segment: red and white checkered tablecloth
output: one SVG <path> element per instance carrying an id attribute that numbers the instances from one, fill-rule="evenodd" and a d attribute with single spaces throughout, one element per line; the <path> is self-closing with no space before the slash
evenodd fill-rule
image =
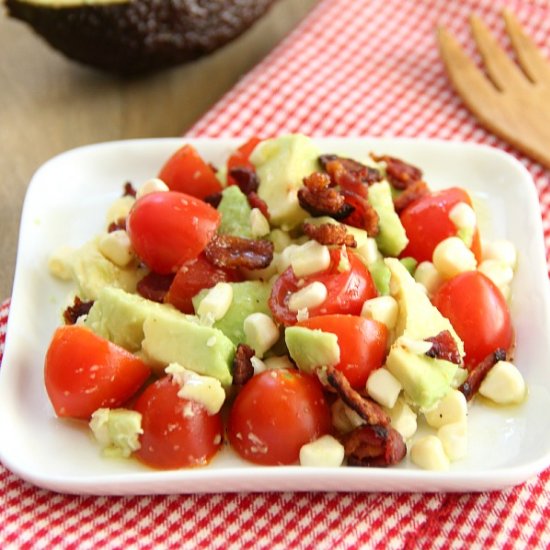
<path id="1" fill-rule="evenodd" d="M 99 497 L 62 495 L 35 488 L 0 466 L 0 548 L 140 548 L 144 547 L 213 548 L 523 548 L 550 547 L 550 469 L 512 490 L 477 494 L 262 493 L 132 497 Z M 502 39 L 505 33 L 499 14 L 503 4 L 510 7 L 546 53 L 550 54 L 550 3 L 543 0 L 511 0 L 499 4 L 491 0 L 324 0 L 269 56 L 238 83 L 222 100 L 194 125 L 187 135 L 198 137 L 270 135 L 297 131 L 318 136 L 419 136 L 480 142 L 500 147 L 517 156 L 533 175 L 541 202 L 546 244 L 550 250 L 550 172 L 519 154 L 481 128 L 453 93 L 438 56 L 434 38 L 434 25 L 444 23 L 473 51 L 467 28 L 467 16 L 474 11 L 481 15 Z M 3 347 L 8 306 L 8 301 L 0 307 L 0 360 Z"/>

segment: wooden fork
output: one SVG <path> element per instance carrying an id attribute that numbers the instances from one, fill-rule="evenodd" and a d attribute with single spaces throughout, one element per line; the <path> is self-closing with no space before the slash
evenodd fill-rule
<path id="1" fill-rule="evenodd" d="M 503 13 L 507 31 L 517 56 L 518 66 L 506 55 L 481 19 L 475 15 L 470 18 L 471 30 L 486 69 L 488 79 L 466 54 L 452 34 L 440 27 L 437 34 L 440 52 L 451 81 L 466 105 L 485 127 L 529 156 L 550 168 L 550 64 L 523 30 L 514 15 L 507 9 Z"/>

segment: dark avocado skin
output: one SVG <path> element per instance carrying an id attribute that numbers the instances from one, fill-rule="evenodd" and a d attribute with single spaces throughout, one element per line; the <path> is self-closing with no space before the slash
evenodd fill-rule
<path id="1" fill-rule="evenodd" d="M 150 72 L 192 60 L 215 50 L 240 35 L 268 10 L 275 0 L 132 0 L 121 4 L 86 5 L 75 7 L 60 7 L 32 4 L 15 0 L 5 0 L 9 15 L 27 23 L 53 47 L 72 59 L 105 71 L 127 76 Z"/>

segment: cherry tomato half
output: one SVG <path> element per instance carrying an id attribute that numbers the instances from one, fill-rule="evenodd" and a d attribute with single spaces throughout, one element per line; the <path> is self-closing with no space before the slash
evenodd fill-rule
<path id="1" fill-rule="evenodd" d="M 325 399 L 320 382 L 312 375 L 286 369 L 263 371 L 249 380 L 238 394 L 230 413 L 228 432 L 230 443 L 239 455 L 249 461 L 264 465 L 291 464 L 298 460 L 300 448 L 305 444 L 314 440 L 330 431 L 331 425 L 330 409 Z"/>
<path id="2" fill-rule="evenodd" d="M 213 169 L 201 157 L 195 148 L 191 144 L 186 144 L 178 150 L 166 161 L 159 174 L 159 178 L 164 181 L 171 190 L 182 192 L 195 197 L 202 199 L 209 195 L 217 193 L 221 191 L 222 187 Z"/>
<path id="3" fill-rule="evenodd" d="M 193 314 L 194 310 L 192 298 L 203 289 L 211 288 L 219 282 L 235 282 L 243 280 L 238 271 L 234 270 L 217 267 L 208 261 L 205 256 L 201 254 L 196 258 L 185 263 L 178 271 L 164 299 L 165 302 L 171 304 L 184 313 Z"/>
<path id="4" fill-rule="evenodd" d="M 57 415 L 63 417 L 89 419 L 93 412 L 102 407 L 116 408 L 122 405 L 135 394 L 149 376 L 151 371 L 143 361 L 120 347 L 97 335 L 87 328 L 79 325 L 70 325 L 57 328 L 48 349 L 45 361 L 45 384 L 48 395 Z"/>
<path id="5" fill-rule="evenodd" d="M 208 204 L 194 197 L 179 192 L 168 191 L 147 194 L 137 200 L 127 217 L 126 224 L 131 243 L 138 257 L 154 271 L 160 274 L 175 273 L 182 264 L 195 258 L 202 252 L 220 224 L 220 214 Z"/>
<path id="6" fill-rule="evenodd" d="M 433 298 L 433 303 L 442 314 L 449 319 L 465 346 L 465 366 L 469 369 L 473 368 L 488 355 L 499 348 L 507 349 L 512 345 L 513 333 L 509 310 L 503 295 L 493 282 L 480 272 L 476 271 L 467 271 L 452 278 L 441 286 Z"/>
<path id="7" fill-rule="evenodd" d="M 179 385 L 173 382 L 171 376 L 166 376 L 147 387 L 137 400 L 134 409 L 142 414 L 142 433 L 140 437 L 141 448 L 134 454 L 137 458 L 149 466 L 160 469 L 171 469 L 206 465 L 218 451 L 222 444 L 222 435 L 223 427 L 220 413 L 209 415 L 205 407 L 197 402 L 178 397 Z"/>
<path id="8" fill-rule="evenodd" d="M 307 285 L 318 280 L 326 286 L 328 294 L 326 300 L 320 305 L 309 310 L 309 315 L 313 317 L 336 313 L 359 315 L 364 301 L 377 295 L 377 291 L 371 276 L 364 264 L 350 251 L 347 252 L 350 265 L 350 270 L 338 271 L 341 252 L 340 248 L 330 250 L 331 258 L 331 264 L 327 270 L 303 278 L 301 285 L 300 279 L 296 277 L 291 267 L 287 269 L 275 280 L 269 302 L 269 306 L 275 319 L 280 323 L 288 326 L 296 323 L 296 313 L 288 309 L 288 302 L 290 295 Z"/>
<path id="9" fill-rule="evenodd" d="M 472 206 L 471 200 L 466 191 L 460 188 L 450 188 L 440 191 L 434 192 L 413 202 L 404 209 L 400 215 L 401 221 L 405 229 L 409 242 L 406 248 L 401 252 L 401 257 L 414 257 L 418 262 L 427 261 L 432 261 L 433 252 L 438 243 L 451 236 L 456 236 L 458 231 L 454 223 L 449 219 L 449 214 L 453 207 L 462 201 Z M 481 258 L 481 249 L 479 233 L 477 227 L 474 232 L 471 248 L 479 262 Z"/>
<path id="10" fill-rule="evenodd" d="M 312 329 L 319 329 L 325 332 L 329 332 L 337 335 L 340 352 L 340 363 L 335 367 L 342 372 L 355 389 L 363 389 L 371 372 L 382 366 L 386 355 L 388 330 L 384 324 L 374 320 L 356 316 L 335 314 L 316 317 L 301 321 L 296 325 Z"/>

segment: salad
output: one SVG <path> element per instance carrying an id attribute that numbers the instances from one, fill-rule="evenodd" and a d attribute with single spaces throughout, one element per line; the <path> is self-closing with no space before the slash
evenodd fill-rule
<path id="1" fill-rule="evenodd" d="M 514 334 L 508 306 L 517 253 L 510 241 L 482 242 L 472 199 L 463 188 L 431 191 L 420 169 L 394 156 L 365 153 L 365 158 L 352 159 L 339 152 L 321 153 L 312 140 L 300 134 L 262 140 L 253 138 L 232 153 L 220 170 L 210 166 L 190 144 L 176 151 L 154 177 L 137 187 L 125 183 L 123 196 L 108 209 L 105 231 L 77 249 L 60 249 L 51 255 L 49 266 L 53 275 L 75 281 L 75 300 L 64 310 L 64 324 L 54 332 L 45 360 L 45 386 L 57 416 L 78 419 L 89 428 L 104 456 L 133 457 L 154 468 L 174 469 L 206 465 L 227 445 L 246 461 L 264 465 L 299 464 L 307 466 L 391 466 L 409 459 L 423 469 L 444 469 L 467 454 L 467 415 L 469 406 L 520 404 L 527 394 L 524 379 L 513 363 Z"/>

